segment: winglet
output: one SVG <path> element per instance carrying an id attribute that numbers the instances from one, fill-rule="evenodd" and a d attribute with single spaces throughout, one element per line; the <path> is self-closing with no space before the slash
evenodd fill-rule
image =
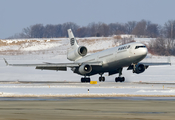
<path id="1" fill-rule="evenodd" d="M 3 58 L 6 64 L 7 67 L 9 65 L 6 59 L 4 58 Z"/>

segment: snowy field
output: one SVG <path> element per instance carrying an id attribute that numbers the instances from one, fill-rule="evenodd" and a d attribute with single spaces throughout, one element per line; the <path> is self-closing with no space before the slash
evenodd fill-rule
<path id="1" fill-rule="evenodd" d="M 58 63 L 65 62 L 69 62 L 66 58 L 66 51 L 69 41 L 65 37 L 60 40 L 56 39 L 50 40 L 46 40 L 43 42 L 39 40 L 35 41 L 35 45 L 33 42 L 26 43 L 26 40 L 22 40 L 21 44 L 15 44 L 20 40 L 6 41 L 5 45 L 0 47 L 2 53 L 0 56 L 0 97 L 25 97 L 33 97 L 40 96 L 53 97 L 51 96 L 57 97 L 61 96 L 62 97 L 66 96 L 70 97 L 81 96 L 129 96 L 170 96 L 175 97 L 175 57 L 171 57 L 172 66 L 161 66 L 149 67 L 144 73 L 140 74 L 133 74 L 132 71 L 128 71 L 124 67 L 123 74 L 126 80 L 124 83 L 118 83 L 114 82 L 115 77 L 118 77 L 118 74 L 112 76 L 108 76 L 108 74 L 103 74 L 106 78 L 106 82 L 98 82 L 98 75 L 91 76 L 91 80 L 96 81 L 99 83 L 93 85 L 86 83 L 80 83 L 81 76 L 73 73 L 69 68 L 67 72 L 59 71 L 47 71 L 37 70 L 33 67 L 14 67 L 6 66 L 2 58 L 6 58 L 9 63 L 34 63 L 51 62 Z M 88 47 L 89 51 L 96 51 L 101 50 L 115 46 L 114 41 L 110 38 L 105 38 L 105 40 L 100 40 L 95 38 L 91 38 L 91 41 L 86 42 L 84 39 L 79 40 L 79 43 Z M 143 61 L 146 62 L 167 62 L 167 57 L 161 56 L 153 56 L 149 54 Z M 144 39 L 143 42 L 148 42 L 148 39 Z M 11 42 L 14 45 L 7 45 Z M 137 39 L 138 43 L 140 41 Z M 87 92 L 89 88 L 89 93 Z"/>

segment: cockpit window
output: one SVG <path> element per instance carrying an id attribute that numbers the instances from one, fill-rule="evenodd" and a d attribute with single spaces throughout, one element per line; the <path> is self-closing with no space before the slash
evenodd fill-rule
<path id="1" fill-rule="evenodd" d="M 146 46 L 136 46 L 135 49 L 142 48 L 146 48 Z"/>

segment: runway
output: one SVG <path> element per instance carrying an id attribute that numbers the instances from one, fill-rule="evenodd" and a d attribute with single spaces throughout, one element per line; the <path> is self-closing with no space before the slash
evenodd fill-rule
<path id="1" fill-rule="evenodd" d="M 71 82 L 63 81 L 0 81 L 0 97 L 175 97 L 175 84 L 173 83 L 163 83 L 135 82 L 125 82 L 121 83 L 111 82 L 97 82 L 97 84 L 83 83 L 75 81 L 76 82 L 69 81 Z"/>

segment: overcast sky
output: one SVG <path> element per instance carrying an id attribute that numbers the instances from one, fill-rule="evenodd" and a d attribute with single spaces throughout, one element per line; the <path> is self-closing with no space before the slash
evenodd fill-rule
<path id="1" fill-rule="evenodd" d="M 73 22 L 81 26 L 85 26 L 92 22 L 96 22 L 113 23 L 117 22 L 121 23 L 125 23 L 129 21 L 139 21 L 143 19 L 152 21 L 153 23 L 157 23 L 162 25 L 169 20 L 175 20 L 175 0 L 0 0 L 0 38 L 3 39 L 18 33 L 22 32 L 22 29 L 38 23 L 40 23 L 44 25 L 49 24 L 61 24 L 67 22 Z"/>

